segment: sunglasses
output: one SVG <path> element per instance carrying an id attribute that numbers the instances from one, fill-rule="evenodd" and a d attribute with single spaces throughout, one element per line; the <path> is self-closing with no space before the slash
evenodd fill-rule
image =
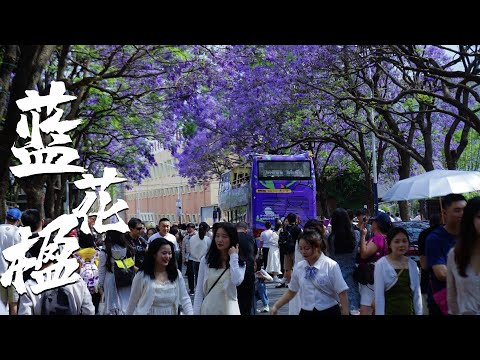
<path id="1" fill-rule="evenodd" d="M 143 227 L 137 227 L 136 230 L 140 230 L 139 231 L 143 230 Z"/>

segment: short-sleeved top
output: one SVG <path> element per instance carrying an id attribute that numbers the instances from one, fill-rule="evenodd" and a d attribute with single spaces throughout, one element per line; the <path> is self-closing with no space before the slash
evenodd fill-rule
<path id="1" fill-rule="evenodd" d="M 338 303 L 338 294 L 349 289 L 343 277 L 338 263 L 328 257 L 322 253 L 320 257 L 313 266 L 319 269 L 315 277 L 316 286 L 309 279 L 305 279 L 305 274 L 308 263 L 305 259 L 295 265 L 289 287 L 292 291 L 297 292 L 301 289 L 300 296 L 301 308 L 306 310 L 311 311 L 315 308 L 320 311 L 330 308 Z M 324 291 L 320 291 L 317 287 L 320 287 Z"/>
<path id="2" fill-rule="evenodd" d="M 388 247 L 387 244 L 386 240 L 386 236 L 380 233 L 376 233 L 371 239 L 367 241 L 367 245 L 371 242 L 372 242 L 376 245 L 377 249 L 377 251 L 367 259 L 360 259 L 360 262 L 376 262 L 382 257 L 387 254 Z"/>
<path id="3" fill-rule="evenodd" d="M 270 239 L 273 235 L 273 230 L 269 229 L 263 231 L 260 236 L 260 240 L 264 241 L 263 242 L 263 248 L 269 248 L 270 245 L 269 244 Z M 258 246 L 259 248 L 259 245 Z"/>
<path id="4" fill-rule="evenodd" d="M 418 243 L 417 241 L 418 249 L 418 255 L 421 256 L 425 256 L 426 254 L 426 237 L 438 226 L 432 226 L 434 227 L 430 227 L 421 231 L 418 237 Z"/>
<path id="5" fill-rule="evenodd" d="M 18 227 L 14 225 L 10 224 L 0 224 L 0 252 L 16 244 L 20 243 L 20 239 Z M 8 264 L 4 257 L 0 255 L 0 274 L 7 272 Z"/>
<path id="6" fill-rule="evenodd" d="M 432 231 L 426 238 L 425 254 L 427 257 L 427 265 L 432 283 L 433 290 L 436 292 L 446 287 L 446 282 L 438 280 L 434 274 L 432 268 L 435 265 L 447 265 L 447 257 L 450 250 L 455 244 L 456 240 L 455 236 L 447 232 L 443 226 L 439 226 Z"/>

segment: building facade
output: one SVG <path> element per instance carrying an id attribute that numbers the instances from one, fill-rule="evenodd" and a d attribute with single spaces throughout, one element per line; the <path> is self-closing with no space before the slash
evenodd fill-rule
<path id="1" fill-rule="evenodd" d="M 172 222 L 183 223 L 193 222 L 197 225 L 200 221 L 200 208 L 218 204 L 218 190 L 219 182 L 215 181 L 208 184 L 197 183 L 193 186 L 190 186 L 187 179 L 180 176 L 175 165 L 176 161 L 172 156 L 169 151 L 162 149 L 157 142 L 154 146 L 154 155 L 158 166 L 150 167 L 150 178 L 144 179 L 141 185 L 131 184 L 132 190 L 125 190 L 125 199 L 128 204 L 127 218 L 136 217 L 147 223 L 158 224 L 159 219 L 166 217 Z"/>

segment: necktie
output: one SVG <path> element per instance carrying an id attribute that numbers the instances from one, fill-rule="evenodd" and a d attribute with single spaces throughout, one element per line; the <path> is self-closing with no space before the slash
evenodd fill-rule
<path id="1" fill-rule="evenodd" d="M 307 266 L 306 268 L 305 279 L 314 279 L 318 271 L 318 269 L 316 267 L 312 266 Z"/>

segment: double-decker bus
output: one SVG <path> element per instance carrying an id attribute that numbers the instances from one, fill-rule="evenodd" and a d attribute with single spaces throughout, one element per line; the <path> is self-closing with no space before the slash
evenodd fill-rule
<path id="1" fill-rule="evenodd" d="M 245 221 L 252 227 L 254 236 L 258 237 L 265 228 L 264 222 L 270 221 L 273 227 L 276 219 L 285 217 L 290 213 L 298 214 L 303 225 L 308 219 L 316 219 L 316 195 L 315 176 L 312 158 L 306 153 L 292 155 L 252 155 L 248 166 L 235 167 L 222 175 L 219 190 L 219 206 L 224 220 L 232 222 Z"/>

